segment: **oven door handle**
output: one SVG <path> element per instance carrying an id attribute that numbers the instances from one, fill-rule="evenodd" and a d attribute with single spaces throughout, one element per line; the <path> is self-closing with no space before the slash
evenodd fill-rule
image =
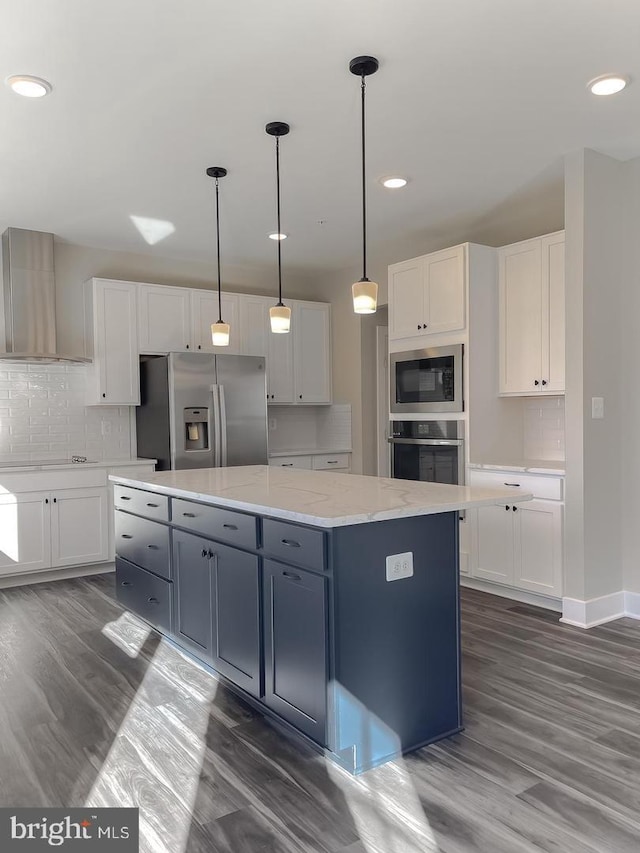
<path id="1" fill-rule="evenodd" d="M 393 438 L 388 438 L 387 441 L 391 444 L 416 445 L 439 446 L 463 446 L 465 440 L 439 439 L 415 439 Z"/>

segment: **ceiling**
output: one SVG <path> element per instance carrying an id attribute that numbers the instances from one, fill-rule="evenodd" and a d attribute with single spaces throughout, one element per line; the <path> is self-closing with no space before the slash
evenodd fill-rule
<path id="1" fill-rule="evenodd" d="M 281 143 L 285 264 L 316 271 L 357 263 L 360 242 L 359 161 L 359 80 L 347 71 L 350 58 L 370 52 L 382 63 L 367 88 L 370 242 L 388 244 L 409 234 L 434 237 L 450 223 L 463 230 L 515 198 L 526 205 L 527 187 L 535 196 L 567 151 L 587 146 L 625 159 L 640 153 L 640 5 L 634 0 L 447 0 L 235 0 L 226 3 L 209 0 L 56 0 L 1 0 L 0 77 L 27 72 L 51 81 L 54 93 L 41 100 L 22 99 L 0 84 L 0 224 L 51 231 L 74 243 L 207 261 L 213 259 L 213 187 L 204 170 L 209 164 L 226 166 L 230 174 L 221 182 L 223 254 L 227 263 L 273 263 L 276 245 L 266 237 L 275 227 L 274 142 L 264 131 L 266 121 L 289 121 L 292 131 Z M 612 98 L 595 98 L 584 88 L 587 80 L 611 70 L 630 74 L 636 83 Z M 150 247 L 130 217 L 160 220 L 159 241 Z M 389 174 L 405 174 L 411 181 L 404 190 L 385 191 L 376 180 Z"/>

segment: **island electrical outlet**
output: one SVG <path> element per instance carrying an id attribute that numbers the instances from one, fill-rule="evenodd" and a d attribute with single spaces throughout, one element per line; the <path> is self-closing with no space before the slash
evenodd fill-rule
<path id="1" fill-rule="evenodd" d="M 386 581 L 392 581 L 412 577 L 414 573 L 413 568 L 413 552 L 399 553 L 401 554 L 390 555 L 386 557 Z"/>

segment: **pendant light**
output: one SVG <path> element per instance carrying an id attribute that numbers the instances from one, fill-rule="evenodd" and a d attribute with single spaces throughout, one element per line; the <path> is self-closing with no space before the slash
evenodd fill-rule
<path id="1" fill-rule="evenodd" d="M 217 256 L 218 298 L 219 319 L 211 325 L 212 344 L 215 346 L 228 346 L 230 338 L 230 325 L 222 321 L 221 300 L 220 243 L 219 210 L 219 179 L 227 175 L 227 169 L 223 167 L 210 167 L 205 171 L 209 177 L 215 178 L 216 220 Z"/>
<path id="2" fill-rule="evenodd" d="M 271 333 L 288 333 L 290 330 L 291 308 L 285 305 L 282 301 L 281 239 L 277 239 L 278 280 L 278 303 L 269 309 Z M 265 129 L 267 134 L 276 138 L 276 168 L 277 212 L 277 234 L 281 236 L 280 197 L 280 184 L 279 145 L 280 137 L 289 134 L 290 128 L 288 124 L 276 121 L 268 123 Z"/>
<path id="3" fill-rule="evenodd" d="M 362 238 L 363 254 L 363 273 L 361 279 L 352 285 L 353 307 L 355 313 L 362 314 L 376 313 L 378 284 L 368 279 L 366 273 L 366 182 L 365 159 L 365 78 L 378 70 L 379 63 L 376 58 L 369 56 L 359 56 L 351 60 L 349 67 L 350 72 L 361 77 L 361 136 L 362 158 L 362 218 L 363 234 Z"/>

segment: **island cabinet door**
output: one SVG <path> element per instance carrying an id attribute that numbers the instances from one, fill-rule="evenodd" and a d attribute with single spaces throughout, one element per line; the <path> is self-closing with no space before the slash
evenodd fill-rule
<path id="1" fill-rule="evenodd" d="M 258 557 L 211 541 L 209 544 L 213 577 L 213 667 L 237 685 L 257 697 L 262 695 L 261 662 L 260 596 L 260 570 Z"/>
<path id="2" fill-rule="evenodd" d="M 321 745 L 326 745 L 327 640 L 326 578 L 297 568 L 289 567 L 274 561 L 264 560 L 265 704 Z"/>
<path id="3" fill-rule="evenodd" d="M 174 631 L 177 640 L 191 650 L 200 658 L 211 663 L 213 656 L 212 612 L 213 590 L 210 550 L 212 544 L 209 540 L 181 531 L 173 530 L 174 607 Z"/>

